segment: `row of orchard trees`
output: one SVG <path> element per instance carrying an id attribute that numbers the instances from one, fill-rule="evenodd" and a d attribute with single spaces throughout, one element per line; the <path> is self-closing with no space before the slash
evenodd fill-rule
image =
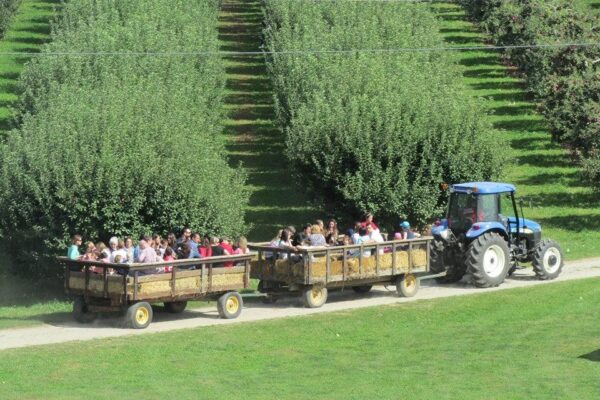
<path id="1" fill-rule="evenodd" d="M 445 52 L 368 52 L 326 53 L 333 50 L 420 48 L 433 48 L 442 46 L 438 23 L 425 5 L 404 2 L 304 1 L 267 0 L 264 36 L 269 53 L 268 65 L 274 86 L 278 121 L 286 136 L 287 154 L 302 177 L 341 206 L 353 212 L 373 211 L 382 219 L 391 222 L 402 216 L 423 224 L 439 213 L 444 196 L 439 189 L 440 182 L 454 182 L 494 178 L 501 170 L 505 145 L 482 116 L 482 109 L 460 84 L 460 70 Z"/>
<path id="2" fill-rule="evenodd" d="M 4 36 L 8 27 L 20 5 L 23 0 L 0 0 L 0 38 Z"/>
<path id="3" fill-rule="evenodd" d="M 542 111 L 549 123 L 554 139 L 567 146 L 580 157 L 586 173 L 597 185 L 600 181 L 600 16 L 577 7 L 573 0 L 461 0 L 466 9 L 498 45 L 548 45 L 556 47 L 540 48 L 518 48 L 509 50 L 507 54 L 511 62 L 515 64 L 524 75 L 529 88 L 540 101 Z M 569 46 L 559 46 L 563 44 L 572 44 Z"/>
<path id="4" fill-rule="evenodd" d="M 19 128 L 11 132 L 0 148 L 0 225 L 5 244 L 19 262 L 22 271 L 31 272 L 23 264 L 38 272 L 53 273 L 50 257 L 64 252 L 69 235 L 78 232 L 89 238 L 105 239 L 111 235 L 123 236 L 166 231 L 185 224 L 204 233 L 234 235 L 244 231 L 244 209 L 248 198 L 243 171 L 228 166 L 221 134 L 221 105 L 224 88 L 224 68 L 219 57 L 191 56 L 165 56 L 160 53 L 185 53 L 199 50 L 218 51 L 217 15 L 219 0 L 73 0 L 65 3 L 59 20 L 53 28 L 52 42 L 43 48 L 43 54 L 28 64 L 20 80 L 22 99 L 18 112 Z M 115 54 L 120 52 L 158 53 L 153 55 Z"/>

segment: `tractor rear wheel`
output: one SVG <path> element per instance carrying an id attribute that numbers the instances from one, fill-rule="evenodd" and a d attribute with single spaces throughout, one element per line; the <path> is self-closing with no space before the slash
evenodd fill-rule
<path id="1" fill-rule="evenodd" d="M 557 242 L 547 239 L 541 241 L 534 250 L 532 262 L 533 269 L 537 277 L 542 280 L 548 280 L 555 279 L 560 274 L 564 264 L 564 259 L 562 251 Z"/>
<path id="2" fill-rule="evenodd" d="M 444 283 L 454 283 L 460 281 L 463 277 L 467 271 L 467 266 L 463 263 L 458 263 L 460 264 L 455 264 L 448 267 L 446 271 L 446 275 L 442 277 L 437 278 L 439 282 Z"/>
<path id="3" fill-rule="evenodd" d="M 489 232 L 480 236 L 476 239 L 472 241 L 468 248 L 466 259 L 466 264 L 468 271 L 472 274 L 474 285 L 481 288 L 494 287 L 502 283 L 506 277 L 511 264 L 508 245 L 504 238 L 498 234 L 493 232 Z"/>

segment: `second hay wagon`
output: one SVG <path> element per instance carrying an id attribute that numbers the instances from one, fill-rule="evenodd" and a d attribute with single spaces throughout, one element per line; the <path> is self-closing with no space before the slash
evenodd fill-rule
<path id="1" fill-rule="evenodd" d="M 391 284 L 396 286 L 398 295 L 410 297 L 417 293 L 420 280 L 435 276 L 430 274 L 430 258 L 429 247 L 432 237 L 425 237 L 411 240 L 395 240 L 379 243 L 325 247 L 303 247 L 296 250 L 277 248 L 262 244 L 250 244 L 249 247 L 259 255 L 251 264 L 251 277 L 260 280 L 258 290 L 267 295 L 267 301 L 274 301 L 279 297 L 287 293 L 300 293 L 305 306 L 313 308 L 322 306 L 327 300 L 328 289 L 337 289 L 350 288 L 358 293 L 366 293 L 376 284 Z"/>

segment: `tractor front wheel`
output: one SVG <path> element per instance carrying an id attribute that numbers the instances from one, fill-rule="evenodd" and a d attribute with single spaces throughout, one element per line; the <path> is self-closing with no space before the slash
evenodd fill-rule
<path id="1" fill-rule="evenodd" d="M 510 266 L 510 255 L 508 245 L 504 238 L 498 234 L 493 232 L 489 232 L 480 236 L 472 242 L 469 246 L 466 259 L 466 264 L 468 271 L 473 275 L 473 282 L 475 286 L 482 288 L 492 287 L 497 286 L 505 280 Z"/>
<path id="2" fill-rule="evenodd" d="M 559 245 L 555 241 L 546 239 L 541 241 L 536 247 L 534 251 L 532 262 L 533 269 L 537 277 L 542 280 L 551 280 L 556 278 L 560 274 L 564 264 L 564 259 L 562 251 Z"/>

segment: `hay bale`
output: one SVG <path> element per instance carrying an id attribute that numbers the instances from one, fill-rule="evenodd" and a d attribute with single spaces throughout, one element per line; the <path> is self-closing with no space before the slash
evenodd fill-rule
<path id="1" fill-rule="evenodd" d="M 341 260 L 336 259 L 332 261 L 331 262 L 330 269 L 331 275 L 337 276 L 335 275 L 343 275 L 343 261 Z"/>
<path id="2" fill-rule="evenodd" d="M 291 274 L 291 270 L 290 267 L 288 260 L 279 259 L 275 261 L 274 266 L 274 275 L 277 276 L 281 276 L 286 277 Z"/>
<path id="3" fill-rule="evenodd" d="M 426 250 L 420 249 L 416 249 L 411 252 L 412 261 L 414 267 L 426 267 L 427 265 L 427 254 Z"/>
<path id="4" fill-rule="evenodd" d="M 363 276 L 371 276 L 376 275 L 376 258 L 375 256 L 371 256 L 369 257 L 363 257 L 362 261 L 364 262 L 362 264 L 363 268 Z"/>
<path id="5" fill-rule="evenodd" d="M 317 278 L 322 278 L 326 276 L 326 263 L 325 258 L 319 258 L 314 261 L 311 264 L 312 277 Z"/>
<path id="6" fill-rule="evenodd" d="M 94 274 L 90 274 L 88 289 L 91 292 L 95 294 L 103 294 L 104 290 L 104 283 L 102 275 Z M 123 294 L 123 287 L 122 276 L 108 276 L 108 294 Z M 69 288 L 76 290 L 84 290 L 85 286 L 85 276 L 82 272 L 80 276 L 75 276 L 75 273 L 72 273 L 69 279 Z"/>
<path id="7" fill-rule="evenodd" d="M 346 260 L 348 271 L 348 275 L 352 277 L 358 276 L 359 274 L 359 260 L 355 258 L 351 258 Z"/>
<path id="8" fill-rule="evenodd" d="M 213 289 L 220 286 L 232 286 L 234 285 L 240 288 L 244 288 L 244 271 L 239 273 L 223 274 L 217 274 L 212 276 L 212 285 Z M 177 283 L 179 284 L 179 280 Z"/>
<path id="9" fill-rule="evenodd" d="M 390 253 L 384 253 L 386 254 L 380 255 L 380 268 L 383 269 L 387 270 L 392 269 L 392 254 Z"/>
<path id="10" fill-rule="evenodd" d="M 396 253 L 396 265 L 398 269 L 408 269 L 409 265 L 408 253 L 405 251 L 400 251 Z"/>

